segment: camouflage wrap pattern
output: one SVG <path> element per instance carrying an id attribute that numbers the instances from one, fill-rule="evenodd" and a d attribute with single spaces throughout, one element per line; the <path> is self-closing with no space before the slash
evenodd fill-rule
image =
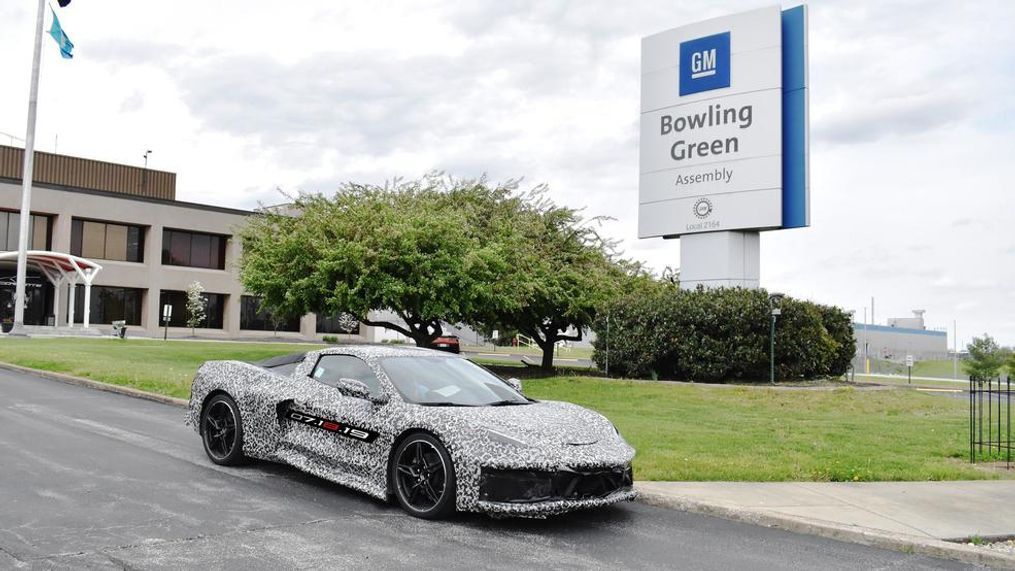
<path id="1" fill-rule="evenodd" d="M 540 470 L 544 471 L 609 469 L 629 466 L 635 452 L 603 415 L 570 403 L 547 401 L 515 406 L 443 407 L 418 405 L 404 401 L 378 362 L 385 357 L 411 356 L 453 360 L 459 357 L 425 349 L 377 346 L 332 347 L 308 353 L 292 375 L 282 376 L 253 364 L 236 361 L 210 361 L 201 366 L 194 380 L 187 423 L 199 431 L 202 406 L 213 394 L 226 393 L 238 404 L 243 430 L 243 452 L 247 457 L 284 463 L 383 500 L 393 493 L 388 477 L 389 460 L 400 439 L 416 430 L 431 433 L 445 445 L 452 459 L 457 480 L 456 509 L 516 516 L 538 517 L 634 499 L 635 492 L 627 487 L 600 498 L 555 500 L 526 503 L 480 501 L 480 468 Z M 309 376 L 320 356 L 329 354 L 352 355 L 365 361 L 377 377 L 388 402 L 381 404 L 343 394 Z M 297 410 L 378 435 L 370 442 L 342 436 L 284 418 L 285 410 Z"/>

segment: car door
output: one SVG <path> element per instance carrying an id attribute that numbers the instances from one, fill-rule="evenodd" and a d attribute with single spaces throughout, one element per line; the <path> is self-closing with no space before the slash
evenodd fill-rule
<path id="1" fill-rule="evenodd" d="M 347 396 L 337 388 L 339 379 L 355 379 L 365 384 L 373 394 L 383 394 L 380 382 L 366 362 L 352 355 L 329 354 L 320 356 L 306 377 L 298 379 L 300 395 L 290 401 L 286 410 L 282 412 L 285 433 L 282 440 L 292 449 L 300 451 L 310 459 L 328 468 L 357 478 L 372 479 L 378 477 L 378 468 L 387 457 L 377 441 L 381 424 L 378 413 L 381 406 L 366 399 Z"/>

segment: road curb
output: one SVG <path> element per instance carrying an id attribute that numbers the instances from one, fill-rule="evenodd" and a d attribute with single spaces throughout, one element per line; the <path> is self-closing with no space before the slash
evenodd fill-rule
<path id="1" fill-rule="evenodd" d="M 178 407 L 186 407 L 190 404 L 188 400 L 153 393 L 130 387 L 108 383 L 67 374 L 37 369 L 8 363 L 0 362 L 0 369 L 29 374 L 47 379 L 128 396 L 162 403 Z"/>
<path id="2" fill-rule="evenodd" d="M 826 522 L 782 514 L 776 514 L 743 508 L 731 508 L 686 497 L 647 490 L 636 483 L 639 501 L 650 505 L 716 517 L 733 521 L 775 528 L 798 533 L 818 536 L 836 540 L 907 553 L 924 555 L 991 567 L 1015 570 L 1015 556 L 993 551 L 986 548 L 909 535 Z"/>

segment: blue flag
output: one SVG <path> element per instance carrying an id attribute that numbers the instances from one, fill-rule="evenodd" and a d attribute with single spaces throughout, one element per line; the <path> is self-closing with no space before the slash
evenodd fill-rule
<path id="1" fill-rule="evenodd" d="M 55 13 L 51 8 L 53 19 L 52 25 L 49 33 L 57 43 L 60 49 L 63 58 L 70 59 L 73 57 L 72 52 L 74 45 L 65 34 Z"/>

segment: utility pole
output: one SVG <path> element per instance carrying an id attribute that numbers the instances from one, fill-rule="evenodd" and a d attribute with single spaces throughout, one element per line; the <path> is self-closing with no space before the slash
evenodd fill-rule
<path id="1" fill-rule="evenodd" d="M 957 362 L 958 358 L 957 347 L 957 321 L 953 319 L 953 380 L 958 380 L 958 367 Z"/>
<path id="2" fill-rule="evenodd" d="M 606 320 L 606 335 L 605 344 L 606 348 L 605 367 L 605 374 L 608 379 L 609 375 L 609 339 L 610 317 L 609 313 L 607 311 Z"/>
<path id="3" fill-rule="evenodd" d="M 867 326 L 868 322 L 867 317 L 867 309 L 868 308 L 864 307 L 864 325 L 863 348 L 864 370 L 866 375 L 870 373 L 869 366 L 868 339 L 868 330 Z"/>
<path id="4" fill-rule="evenodd" d="M 27 254 L 31 216 L 30 204 L 34 171 L 34 156 L 35 134 L 42 38 L 45 6 L 45 0 L 38 0 L 38 4 L 32 66 L 22 179 L 22 195 L 16 277 L 14 322 L 10 334 L 24 335 L 24 316 L 26 296 Z"/>

